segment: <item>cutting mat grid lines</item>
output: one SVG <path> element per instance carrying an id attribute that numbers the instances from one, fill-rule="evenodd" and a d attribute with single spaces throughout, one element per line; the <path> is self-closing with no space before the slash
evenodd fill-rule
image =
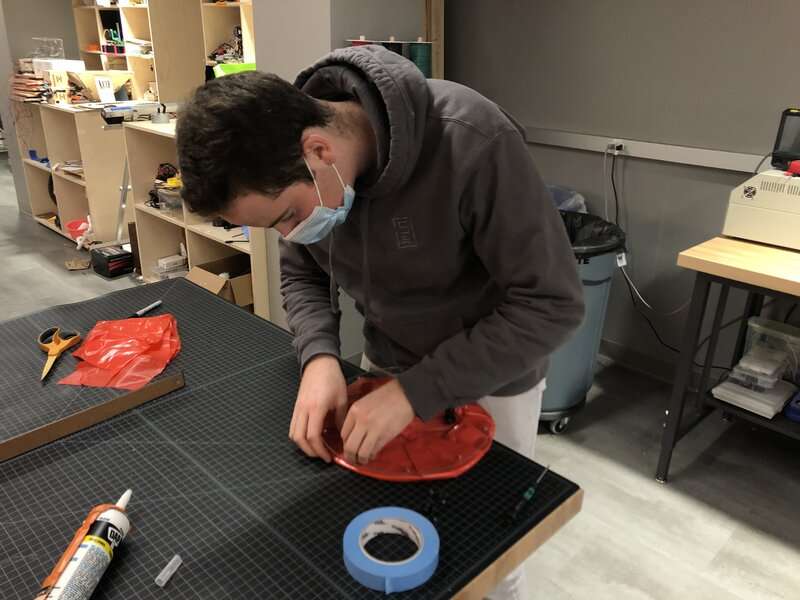
<path id="1" fill-rule="evenodd" d="M 527 513 L 511 526 L 503 520 L 541 468 L 497 443 L 476 468 L 452 482 L 429 484 L 392 484 L 368 479 L 305 457 L 288 438 L 288 427 L 297 390 L 299 370 L 288 334 L 188 283 L 179 280 L 122 291 L 88 303 L 57 308 L 86 331 L 97 318 L 113 318 L 141 307 L 170 292 L 164 308 L 177 317 L 184 348 L 174 364 L 185 372 L 187 388 L 0 465 L 0 599 L 30 599 L 91 506 L 116 499 L 128 486 L 135 491 L 129 509 L 134 527 L 92 600 L 220 599 L 250 597 L 334 600 L 338 598 L 377 599 L 385 596 L 358 585 L 345 570 L 341 555 L 342 534 L 349 521 L 364 510 L 383 505 L 400 505 L 433 516 L 442 541 L 440 568 L 427 585 L 397 598 L 448 599 L 561 502 L 576 491 L 578 487 L 555 474 L 548 474 Z M 29 343 L 29 331 L 59 316 L 42 314 L 0 325 L 0 329 L 13 329 L 20 343 Z M 176 552 L 185 560 L 165 590 L 157 587 L 153 579 Z M 21 351 L 19 368 L 41 369 L 41 356 Z M 446 501 L 431 513 L 431 489 Z M 15 405 L 1 395 L 0 411 Z"/>
<path id="2" fill-rule="evenodd" d="M 176 316 L 183 350 L 167 368 L 166 375 L 185 369 L 187 363 L 191 361 L 193 377 L 187 383 L 187 390 L 215 382 L 220 376 L 247 370 L 281 355 L 294 355 L 289 334 L 253 315 L 232 306 L 212 294 L 198 292 L 198 288 L 185 280 L 171 280 L 113 293 L 90 301 L 60 306 L 5 322 L 1 326 L 8 342 L 0 347 L 0 362 L 5 376 L 0 381 L 0 442 L 60 418 L 105 402 L 125 392 L 118 390 L 57 385 L 58 381 L 73 371 L 78 361 L 69 354 L 62 355 L 43 385 L 39 380 L 45 356 L 36 343 L 37 335 L 45 329 L 57 325 L 78 331 L 85 336 L 98 320 L 125 318 L 137 310 L 160 298 L 165 303 L 152 315 L 170 313 Z M 226 350 L 225 370 L 219 368 L 221 347 Z M 223 320 L 219 318 L 219 307 L 230 309 Z M 266 328 L 271 335 L 262 335 Z"/>

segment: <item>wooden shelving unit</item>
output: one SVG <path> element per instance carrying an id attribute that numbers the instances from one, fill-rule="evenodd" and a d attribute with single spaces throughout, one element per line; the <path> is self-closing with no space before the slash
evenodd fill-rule
<path id="1" fill-rule="evenodd" d="M 240 252 L 247 254 L 251 254 L 251 248 L 250 243 L 245 241 L 245 238 L 241 236 L 241 228 L 233 229 L 229 231 L 216 227 L 207 222 L 205 223 L 187 225 L 188 230 L 198 235 L 219 243 L 224 244 Z"/>
<path id="2" fill-rule="evenodd" d="M 202 54 L 204 47 L 201 7 L 197 0 L 150 0 L 145 4 L 124 3 L 114 7 L 85 6 L 80 0 L 73 0 L 73 11 L 79 47 L 88 70 L 126 70 L 132 72 L 132 99 L 143 99 L 150 87 L 162 102 L 182 102 L 205 80 Z M 98 50 L 96 46 L 103 43 L 103 30 L 116 28 L 117 23 L 125 43 L 125 54 L 116 55 Z M 151 54 L 135 54 L 131 42 L 136 40 L 152 42 Z"/>
<path id="3" fill-rule="evenodd" d="M 29 158 L 22 158 L 22 162 L 35 168 L 39 169 L 44 172 L 49 174 L 51 171 L 50 167 L 40 162 L 33 160 Z"/>
<path id="4" fill-rule="evenodd" d="M 43 165 L 36 166 L 42 164 L 29 160 L 24 161 L 25 177 L 27 184 L 31 207 L 32 214 L 37 215 L 39 219 L 44 220 L 40 215 L 51 214 L 57 214 L 57 206 L 50 196 L 49 187 L 50 170 Z"/>
<path id="5" fill-rule="evenodd" d="M 235 25 L 242 25 L 245 59 L 254 60 L 252 4 L 244 1 L 220 6 L 207 4 L 201 0 L 150 0 L 144 4 L 122 1 L 115 7 L 86 6 L 81 0 L 73 0 L 73 13 L 81 59 L 89 70 L 124 70 L 132 73 L 132 98 L 143 99 L 149 87 L 157 92 L 160 102 L 184 102 L 205 80 L 206 45 L 212 46 L 208 52 L 231 37 Z M 68 238 L 63 228 L 69 220 L 91 217 L 97 241 L 112 241 L 116 239 L 119 199 L 125 153 L 122 126 L 106 126 L 98 111 L 74 106 L 14 103 L 15 124 L 32 214 L 37 221 Z M 148 124 L 149 139 L 165 138 L 163 144 L 152 142 L 146 145 L 143 155 L 131 153 L 131 174 L 148 172 L 147 179 L 153 177 L 152 161 L 176 162 L 174 147 L 174 127 Z M 99 50 L 104 41 L 104 30 L 118 28 L 125 41 L 150 41 L 153 52 L 143 55 L 135 55 L 127 42 L 125 54 L 117 55 Z M 83 178 L 47 166 L 30 158 L 29 150 L 35 150 L 39 158 L 48 158 L 51 166 L 69 160 L 82 160 L 84 169 Z M 206 230 L 202 223 L 191 222 L 196 228 L 192 235 L 206 240 L 221 241 L 216 232 Z M 247 252 L 245 244 L 223 245 L 226 251 Z M 126 220 L 134 220 L 134 203 L 129 200 Z M 186 228 L 181 214 L 172 224 Z M 135 190 L 149 184 L 144 181 L 134 181 Z M 61 228 L 54 222 L 53 215 L 57 215 Z M 149 213 L 154 218 L 166 215 Z M 233 251 L 232 246 L 244 246 Z"/>
<path id="6" fill-rule="evenodd" d="M 14 103 L 17 139 L 21 153 L 31 212 L 38 222 L 69 238 L 64 228 L 68 221 L 91 217 L 96 241 L 113 241 L 116 237 L 119 202 L 119 188 L 123 174 L 124 152 L 121 127 L 108 127 L 98 111 L 65 105 Z M 60 171 L 57 166 L 69 160 L 81 160 L 85 176 L 81 177 Z M 47 158 L 55 170 L 29 157 L 32 149 L 39 158 Z M 43 215 L 57 214 L 61 224 L 60 228 Z M 133 210 L 129 208 L 125 218 L 132 220 Z"/>
<path id="7" fill-rule="evenodd" d="M 124 140 L 128 157 L 132 191 L 128 202 L 134 209 L 142 274 L 146 281 L 153 281 L 159 278 L 154 271 L 158 258 L 179 253 L 181 242 L 187 248 L 189 267 L 238 254 L 248 255 L 250 260 L 255 314 L 269 319 L 267 280 L 266 236 L 263 229 L 250 228 L 250 242 L 242 243 L 241 228 L 228 231 L 211 225 L 209 221 L 191 212 L 184 205 L 181 211 L 166 212 L 146 205 L 159 165 L 165 162 L 177 164 L 177 153 L 175 143 L 175 121 L 168 125 L 145 122 L 126 123 L 124 127 Z M 226 244 L 226 241 L 240 240 L 235 243 Z"/>
<path id="8" fill-rule="evenodd" d="M 206 58 L 214 50 L 232 37 L 234 27 L 238 26 L 242 27 L 242 46 L 244 62 L 255 62 L 255 53 L 253 23 L 253 7 L 252 2 L 212 2 L 205 0 L 199 0 L 202 8 L 203 39 Z"/>

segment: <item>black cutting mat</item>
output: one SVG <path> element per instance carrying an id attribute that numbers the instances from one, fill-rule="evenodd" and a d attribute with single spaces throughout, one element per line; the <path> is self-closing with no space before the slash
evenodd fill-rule
<path id="1" fill-rule="evenodd" d="M 134 528 L 92 599 L 225 598 L 255 597 L 320 599 L 384 597 L 353 582 L 342 563 L 341 538 L 349 521 L 363 511 L 386 504 L 405 506 L 433 517 L 441 538 L 440 565 L 433 579 L 423 587 L 398 597 L 426 599 L 450 597 L 578 488 L 556 474 L 547 474 L 529 510 L 512 526 L 503 520 L 529 483 L 542 469 L 497 443 L 476 468 L 457 480 L 432 484 L 392 484 L 370 480 L 304 457 L 286 437 L 299 374 L 288 334 L 180 279 L 119 292 L 95 301 L 53 309 L 28 317 L 29 327 L 67 317 L 86 330 L 94 320 L 131 312 L 159 297 L 177 318 L 184 347 L 174 367 L 184 369 L 187 387 L 95 427 L 0 465 L 0 598 L 31 598 L 91 506 L 116 499 L 129 486 L 135 491 L 129 509 Z M 152 581 L 176 552 L 185 562 L 164 590 Z M 18 320 L 0 325 L 0 331 L 11 324 L 18 336 L 24 329 Z"/>
<path id="2" fill-rule="evenodd" d="M 175 315 L 183 347 L 191 347 L 190 353 L 180 352 L 165 373 L 187 370 L 187 361 L 191 360 L 192 379 L 186 382 L 190 389 L 195 389 L 217 380 L 222 371 L 215 368 L 220 360 L 220 348 L 224 349 L 226 370 L 237 370 L 255 367 L 272 357 L 281 354 L 292 354 L 291 341 L 288 335 L 262 335 L 264 320 L 243 314 L 237 319 L 219 319 L 217 311 L 227 303 L 208 293 L 197 293 L 196 286 L 184 280 L 172 280 L 114 293 L 89 301 L 61 306 L 2 323 L 2 331 L 7 341 L 0 346 L 0 363 L 3 375 L 0 379 L 0 442 L 125 393 L 121 390 L 58 385 L 58 381 L 73 371 L 78 361 L 69 352 L 62 355 L 44 383 L 39 381 L 46 354 L 39 349 L 36 339 L 40 332 L 54 325 L 78 331 L 85 337 L 98 320 L 122 319 L 158 299 L 162 299 L 164 304 L 147 315 L 154 316 L 168 312 Z M 252 323 L 259 323 L 262 327 L 254 327 Z"/>

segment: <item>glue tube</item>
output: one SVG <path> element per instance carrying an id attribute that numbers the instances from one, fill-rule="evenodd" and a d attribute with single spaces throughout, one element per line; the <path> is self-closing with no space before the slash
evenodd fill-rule
<path id="1" fill-rule="evenodd" d="M 115 550 L 124 540 L 130 529 L 130 523 L 126 511 L 132 492 L 128 489 L 116 504 L 104 504 L 93 508 L 76 533 L 68 547 L 44 582 L 35 600 L 89 600 L 92 594 L 111 561 Z"/>

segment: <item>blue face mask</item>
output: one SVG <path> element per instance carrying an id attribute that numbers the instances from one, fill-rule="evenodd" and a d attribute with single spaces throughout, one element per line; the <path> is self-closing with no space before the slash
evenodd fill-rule
<path id="1" fill-rule="evenodd" d="M 343 205 L 335 209 L 324 206 L 318 185 L 313 173 L 306 161 L 306 165 L 311 174 L 320 205 L 315 207 L 311 214 L 305 219 L 299 223 L 283 238 L 288 241 L 306 245 L 317 243 L 322 240 L 331 232 L 333 228 L 343 223 L 346 219 L 355 198 L 355 190 L 349 185 L 345 185 L 335 165 L 331 164 L 344 190 Z"/>

